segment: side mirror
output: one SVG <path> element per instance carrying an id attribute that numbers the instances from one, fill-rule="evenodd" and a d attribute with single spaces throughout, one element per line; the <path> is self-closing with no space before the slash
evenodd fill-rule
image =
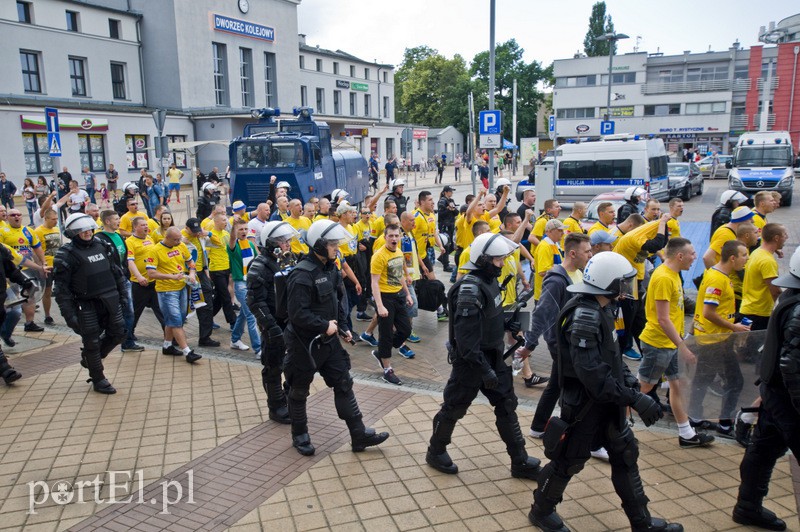
<path id="1" fill-rule="evenodd" d="M 732 167 L 732 162 L 729 160 L 728 159 L 725 163 L 726 170 L 727 169 L 731 169 Z"/>

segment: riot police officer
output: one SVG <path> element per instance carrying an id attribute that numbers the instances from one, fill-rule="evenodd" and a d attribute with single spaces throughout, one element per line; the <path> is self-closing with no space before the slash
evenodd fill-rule
<path id="1" fill-rule="evenodd" d="M 83 344 L 81 365 L 87 368 L 95 391 L 106 394 L 113 394 L 117 391 L 105 377 L 102 359 L 124 340 L 126 333 L 121 308 L 126 305 L 128 296 L 122 271 L 115 261 L 114 250 L 109 244 L 93 237 L 97 226 L 91 216 L 76 212 L 68 217 L 64 225 L 64 234 L 72 241 L 60 247 L 54 258 L 53 270 L 54 282 L 54 295 L 62 315 L 70 328 L 82 337 Z"/>
<path id="2" fill-rule="evenodd" d="M 131 182 L 126 182 L 121 186 L 123 193 L 119 200 L 114 202 L 113 207 L 116 212 L 122 217 L 128 212 L 127 204 L 129 199 L 137 199 L 139 194 L 139 189 L 137 185 Z"/>
<path id="3" fill-rule="evenodd" d="M 617 344 L 611 303 L 621 297 L 632 297 L 632 284 L 637 272 L 624 257 L 614 252 L 604 252 L 593 257 L 587 262 L 583 275 L 583 283 L 570 285 L 566 290 L 577 294 L 562 310 L 557 320 L 558 362 L 558 377 L 562 384 L 561 419 L 551 418 L 543 438 L 545 455 L 552 460 L 542 469 L 529 518 L 531 523 L 546 531 L 569 532 L 555 510 L 572 476 L 581 471 L 590 457 L 590 451 L 595 440 L 607 449 L 612 470 L 611 478 L 633 531 L 683 531 L 683 526 L 650 516 L 637 462 L 638 444 L 626 419 L 626 410 L 629 406 L 638 412 L 647 427 L 663 416 L 659 405 L 650 397 L 635 389 L 636 381 L 623 363 Z"/>
<path id="4" fill-rule="evenodd" d="M 216 205 L 220 203 L 220 194 L 216 186 L 210 182 L 206 182 L 201 186 L 196 212 L 196 217 L 201 221 L 208 217 L 213 211 Z"/>
<path id="5" fill-rule="evenodd" d="M 710 236 L 713 236 L 714 232 L 721 226 L 730 222 L 731 218 L 731 214 L 734 209 L 747 200 L 746 196 L 740 192 L 733 190 L 725 190 L 720 197 L 720 206 L 713 212 L 711 219 L 711 225 Z"/>
<path id="6" fill-rule="evenodd" d="M 289 322 L 285 331 L 287 354 L 285 361 L 285 376 L 293 444 L 300 454 L 310 457 L 315 451 L 308 433 L 306 405 L 310 385 L 316 372 L 320 373 L 327 385 L 333 389 L 334 401 L 338 416 L 346 422 L 351 436 L 352 451 L 357 452 L 384 442 L 389 436 L 387 432 L 376 433 L 373 428 L 365 428 L 353 389 L 353 381 L 349 373 L 350 363 L 348 353 L 340 346 L 339 333 L 348 342 L 353 337 L 346 329 L 346 315 L 341 301 L 343 294 L 340 273 L 335 265 L 339 244 L 354 237 L 340 225 L 330 220 L 320 220 L 313 223 L 306 235 L 306 242 L 311 251 L 289 274 L 287 292 Z"/>
<path id="7" fill-rule="evenodd" d="M 399 178 L 391 180 L 390 184 L 391 192 L 387 197 L 387 199 L 393 199 L 397 207 L 397 213 L 398 217 L 407 210 L 407 206 L 408 198 L 403 195 L 405 184 L 405 180 Z"/>
<path id="8" fill-rule="evenodd" d="M 4 245 L 0 244 L 0 323 L 4 322 L 6 315 L 5 307 L 7 282 L 10 281 L 19 284 L 23 289 L 23 293 L 32 289 L 34 285 L 33 280 L 29 278 L 14 264 L 14 260 L 10 250 Z M 0 375 L 8 386 L 23 376 L 9 364 L 7 359 L 0 346 Z"/>
<path id="9" fill-rule="evenodd" d="M 285 291 L 286 275 L 296 262 L 296 258 L 291 252 L 291 241 L 300 235 L 289 223 L 282 221 L 272 221 L 264 225 L 259 236 L 259 255 L 251 262 L 247 275 L 247 305 L 257 320 L 264 343 L 260 354 L 262 366 L 262 381 L 268 400 L 269 418 L 285 425 L 291 423 L 282 383 L 283 358 L 286 350 L 284 338 L 287 317 L 285 305 L 279 311 L 276 302 L 276 274 L 281 273 L 277 280 Z"/>
<path id="10" fill-rule="evenodd" d="M 780 297 L 768 323 L 760 369 L 760 394 L 762 402 L 757 424 L 740 465 L 741 482 L 737 502 L 732 515 L 736 523 L 774 530 L 786 530 L 786 524 L 771 511 L 763 507 L 762 502 L 767 493 L 772 472 L 777 461 L 790 449 L 795 458 L 800 457 L 800 248 L 790 258 L 790 272 L 773 279 L 772 285 L 787 288 Z"/>
<path id="11" fill-rule="evenodd" d="M 528 456 L 516 413 L 517 398 L 514 392 L 511 369 L 504 361 L 504 337 L 506 328 L 518 333 L 520 327 L 504 320 L 500 287 L 497 281 L 505 258 L 517 248 L 517 244 L 499 234 L 486 233 L 475 238 L 470 248 L 470 257 L 464 268 L 471 271 L 449 290 L 448 301 L 450 324 L 448 349 L 453 367 L 444 391 L 442 408 L 433 419 L 433 430 L 425 460 L 432 467 L 447 474 L 457 474 L 458 468 L 451 459 L 446 449 L 458 420 L 462 418 L 480 390 L 494 408 L 497 428 L 511 458 L 512 477 L 537 479 L 540 468 L 540 460 Z"/>
<path id="12" fill-rule="evenodd" d="M 639 205 L 645 194 L 645 190 L 640 187 L 633 186 L 628 188 L 624 191 L 623 198 L 626 202 L 618 208 L 617 212 L 616 223 L 620 224 L 632 214 L 640 212 Z"/>

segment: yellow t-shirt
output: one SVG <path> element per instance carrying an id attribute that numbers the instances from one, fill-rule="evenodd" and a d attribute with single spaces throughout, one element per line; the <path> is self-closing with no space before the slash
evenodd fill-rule
<path id="1" fill-rule="evenodd" d="M 381 247 L 385 245 L 385 237 L 382 233 L 381 235 L 377 237 L 373 244 L 373 253 L 377 251 Z"/>
<path id="2" fill-rule="evenodd" d="M 195 247 L 197 251 L 197 256 L 196 265 L 198 270 L 201 270 L 208 266 L 206 262 L 205 248 L 207 247 L 207 242 L 217 245 L 222 245 L 222 244 L 218 236 L 212 233 L 207 237 L 204 236 L 200 237 L 190 233 L 185 228 L 181 230 L 181 236 Z M 203 241 L 201 244 L 201 237 Z"/>
<path id="3" fill-rule="evenodd" d="M 675 218 L 671 218 L 666 224 L 667 228 L 667 235 L 669 239 L 676 238 L 680 237 L 681 235 L 680 229 L 680 225 L 679 221 Z"/>
<path id="4" fill-rule="evenodd" d="M 0 231 L 0 241 L 16 251 L 21 255 L 30 260 L 33 260 L 33 250 L 41 247 L 41 242 L 36 233 L 26 226 L 22 226 L 18 228 L 14 228 L 9 225 Z"/>
<path id="5" fill-rule="evenodd" d="M 51 267 L 53 266 L 53 259 L 58 249 L 61 245 L 61 235 L 58 226 L 49 229 L 43 225 L 41 225 L 34 230 L 34 233 L 40 240 L 45 257 L 46 266 Z"/>
<path id="6" fill-rule="evenodd" d="M 417 244 L 417 248 L 420 254 L 425 258 L 428 248 L 436 246 L 435 234 L 436 236 L 436 218 L 433 213 L 427 214 L 418 209 L 414 211 L 415 225 L 412 234 Z"/>
<path id="7" fill-rule="evenodd" d="M 502 285 L 508 275 L 512 275 L 512 279 L 507 284 L 503 293 L 503 297 L 502 306 L 505 307 L 509 306 L 515 302 L 517 298 L 517 275 L 520 269 L 520 251 L 518 247 L 513 253 L 505 257 L 502 269 L 497 281 Z"/>
<path id="8" fill-rule="evenodd" d="M 499 233 L 502 223 L 498 214 L 493 217 L 490 217 L 488 212 L 484 212 L 483 219 L 485 221 L 489 224 L 489 229 L 491 233 Z"/>
<path id="9" fill-rule="evenodd" d="M 201 228 L 206 231 L 212 231 L 214 228 L 214 223 L 213 218 L 209 217 L 207 217 L 201 221 Z"/>
<path id="10" fill-rule="evenodd" d="M 290 216 L 285 221 L 295 229 L 302 234 L 303 231 L 308 231 L 312 224 L 311 220 L 301 215 L 298 219 L 295 219 Z M 306 254 L 309 252 L 309 248 L 304 239 L 299 237 L 291 240 L 291 251 L 296 254 L 300 254 L 301 253 Z"/>
<path id="11" fill-rule="evenodd" d="M 775 302 L 764 280 L 778 277 L 778 264 L 773 254 L 759 247 L 750 255 L 745 272 L 743 284 L 742 299 L 740 310 L 742 314 L 768 317 L 772 312 Z"/>
<path id="12" fill-rule="evenodd" d="M 403 289 L 404 277 L 404 257 L 399 247 L 393 252 L 382 246 L 372 257 L 370 267 L 371 274 L 376 275 L 380 275 L 379 284 L 380 293 L 389 293 L 394 294 L 399 292 Z"/>
<path id="13" fill-rule="evenodd" d="M 580 221 L 569 215 L 563 222 L 567 229 L 564 232 L 564 237 L 571 233 L 586 234 L 587 232 L 583 230 L 580 224 Z M 563 240 L 562 243 L 563 246 Z"/>
<path id="14" fill-rule="evenodd" d="M 158 226 L 153 230 L 151 230 L 148 236 L 152 239 L 154 244 L 162 241 L 164 237 L 163 232 L 160 226 Z"/>
<path id="15" fill-rule="evenodd" d="M 760 240 L 762 230 L 767 223 L 766 216 L 761 214 L 757 211 L 753 211 L 754 215 L 751 220 L 754 226 L 756 227 L 759 238 Z"/>
<path id="16" fill-rule="evenodd" d="M 384 216 L 380 216 L 371 223 L 370 234 L 373 238 L 377 238 L 383 235 L 385 228 L 385 221 Z"/>
<path id="17" fill-rule="evenodd" d="M 456 218 L 455 225 L 456 233 L 455 238 L 456 246 L 464 249 L 468 248 L 474 239 L 472 231 L 472 227 L 477 220 L 476 218 L 469 222 L 466 215 L 460 215 Z"/>
<path id="18" fill-rule="evenodd" d="M 132 233 L 132 222 L 133 218 L 137 217 L 141 217 L 148 220 L 148 227 L 149 225 L 152 232 L 153 228 L 150 223 L 150 220 L 146 213 L 147 212 L 138 211 L 135 213 L 126 212 L 120 219 L 119 230 L 120 232 L 125 231 Z M 157 221 L 156 224 L 157 227 Z"/>
<path id="19" fill-rule="evenodd" d="M 127 248 L 127 262 L 133 262 L 141 275 L 147 277 L 146 268 L 147 259 L 151 251 L 153 250 L 156 243 L 148 236 L 142 239 L 135 236 L 128 237 L 125 241 Z M 132 272 L 129 279 L 134 283 L 138 282 L 135 276 Z"/>
<path id="20" fill-rule="evenodd" d="M 591 235 L 595 232 L 601 230 L 608 232 L 610 232 L 610 227 L 606 226 L 599 221 L 596 221 L 589 229 L 587 234 Z"/>
<path id="21" fill-rule="evenodd" d="M 469 270 L 463 268 L 469 260 L 470 251 L 471 249 L 471 245 L 464 249 L 459 257 L 458 266 L 458 271 L 457 273 L 466 275 L 465 274 L 469 273 Z"/>
<path id="22" fill-rule="evenodd" d="M 698 303 L 696 309 L 693 326 L 695 335 L 724 334 L 732 333 L 730 329 L 716 325 L 708 320 L 703 315 L 703 305 L 713 305 L 717 314 L 730 323 L 734 323 L 735 309 L 735 297 L 733 287 L 729 276 L 712 267 L 705 271 L 702 282 L 698 291 Z M 699 300 L 702 297 L 702 305 Z"/>
<path id="23" fill-rule="evenodd" d="M 357 240 L 362 240 L 367 239 L 371 237 L 371 227 L 374 220 L 374 215 L 371 215 L 369 219 L 366 222 L 362 219 L 361 219 L 353 225 L 356 235 Z"/>
<path id="24" fill-rule="evenodd" d="M 350 256 L 355 254 L 357 250 L 357 241 L 354 235 L 355 231 L 353 225 L 354 224 L 349 224 L 346 229 L 352 237 L 348 240 L 344 241 L 339 247 L 340 252 L 343 258 Z"/>
<path id="25" fill-rule="evenodd" d="M 189 274 L 186 263 L 191 261 L 191 255 L 186 245 L 182 242 L 171 248 L 165 246 L 163 242 L 154 245 L 153 249 L 146 259 L 146 269 L 166 274 L 174 274 L 178 273 Z M 184 280 L 162 279 L 156 280 L 156 292 L 175 291 L 185 289 L 186 285 Z"/>
<path id="26" fill-rule="evenodd" d="M 550 214 L 544 213 L 537 217 L 535 222 L 531 231 L 531 235 L 532 235 L 541 241 L 545 235 L 545 227 L 548 221 L 553 218 Z M 536 246 L 532 242 L 530 248 L 532 256 L 534 255 Z"/>
<path id="27" fill-rule="evenodd" d="M 571 280 L 573 284 L 578 284 L 583 282 L 583 274 L 581 270 L 577 269 L 571 272 L 567 270 L 567 274 Z"/>
<path id="28" fill-rule="evenodd" d="M 549 270 L 556 264 L 562 264 L 563 253 L 559 243 L 554 243 L 549 237 L 545 237 L 536 248 L 534 258 L 535 273 L 534 278 L 534 300 L 538 301 L 541 292 L 544 275 Z"/>
<path id="29" fill-rule="evenodd" d="M 217 238 L 209 239 L 207 246 L 207 251 L 209 262 L 209 271 L 221 271 L 230 269 L 230 260 L 227 250 L 230 237 L 230 233 L 225 230 L 211 229 L 211 234 Z"/>
<path id="30" fill-rule="evenodd" d="M 8 249 L 11 254 L 13 258 L 13 262 L 15 266 L 19 266 L 22 263 L 23 259 L 22 255 L 21 255 L 14 249 L 3 243 L 0 243 L 0 246 L 2 246 Z"/>
<path id="31" fill-rule="evenodd" d="M 656 306 L 656 301 L 669 301 L 669 318 L 680 336 L 684 337 L 684 304 L 682 284 L 678 273 L 663 264 L 654 270 L 651 276 L 645 300 L 646 325 L 639 339 L 656 348 L 671 349 L 678 347 L 668 338 L 659 324 Z"/>
<path id="32" fill-rule="evenodd" d="M 650 253 L 641 249 L 646 241 L 654 238 L 658 233 L 659 220 L 654 221 L 648 222 L 637 228 L 628 232 L 617 241 L 614 247 L 614 251 L 625 257 L 637 271 L 637 280 L 642 281 L 645 275 L 645 267 L 644 263 Z"/>
<path id="33" fill-rule="evenodd" d="M 169 169 L 167 172 L 168 179 L 170 184 L 175 184 L 179 183 L 183 172 L 176 168 L 174 169 Z"/>
<path id="34" fill-rule="evenodd" d="M 317 214 L 313 219 L 313 223 L 314 222 L 321 220 L 328 220 L 329 218 L 329 216 L 321 214 Z M 281 216 L 283 216 L 282 213 Z"/>
<path id="35" fill-rule="evenodd" d="M 710 241 L 709 248 L 715 252 L 714 264 L 718 263 L 721 257 L 721 251 L 724 244 L 729 241 L 736 239 L 736 232 L 725 224 L 715 230 Z"/>

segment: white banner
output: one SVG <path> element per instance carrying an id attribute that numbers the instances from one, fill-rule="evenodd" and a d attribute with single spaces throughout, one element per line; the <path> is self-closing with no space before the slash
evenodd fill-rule
<path id="1" fill-rule="evenodd" d="M 532 158 L 538 157 L 539 147 L 539 139 L 534 137 L 535 138 L 520 138 L 520 160 L 522 165 L 527 165 Z"/>

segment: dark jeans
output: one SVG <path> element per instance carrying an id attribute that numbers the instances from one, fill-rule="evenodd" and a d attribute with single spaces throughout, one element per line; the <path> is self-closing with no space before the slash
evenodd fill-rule
<path id="1" fill-rule="evenodd" d="M 209 339 L 213 331 L 213 319 L 214 289 L 207 270 L 199 270 L 197 273 L 197 279 L 200 284 L 206 306 L 200 308 L 196 311 L 198 319 L 200 340 Z"/>
<path id="2" fill-rule="evenodd" d="M 215 317 L 221 308 L 226 321 L 232 327 L 236 320 L 236 314 L 233 308 L 228 286 L 230 278 L 230 270 L 219 270 L 217 271 L 211 271 L 210 275 L 214 290 L 213 313 Z"/>
<path id="3" fill-rule="evenodd" d="M 744 316 L 752 320 L 751 331 L 766 330 L 768 325 L 769 320 L 769 316 L 759 316 L 755 315 L 743 314 L 737 311 L 735 315 L 735 322 L 739 323 Z"/>
<path id="4" fill-rule="evenodd" d="M 348 330 L 353 331 L 352 314 L 352 310 L 358 305 L 361 298 L 355 289 L 355 285 L 348 281 L 344 281 L 347 298 L 347 304 L 345 308 L 346 312 Z"/>
<path id="5" fill-rule="evenodd" d="M 96 190 L 93 188 L 86 187 L 88 188 L 85 189 L 89 198 L 90 203 L 95 203 L 95 198 Z"/>
<path id="6" fill-rule="evenodd" d="M 561 393 L 558 376 L 558 369 L 556 360 L 558 355 L 555 347 L 548 346 L 548 350 L 553 361 L 550 378 L 540 398 L 531 425 L 531 430 L 538 432 L 543 432 L 553 412 Z"/>
<path id="7" fill-rule="evenodd" d="M 147 286 L 142 286 L 137 282 L 131 282 L 131 291 L 134 313 L 134 330 L 138 322 L 142 313 L 145 308 L 150 308 L 153 312 L 161 327 L 164 328 L 164 319 L 158 304 L 157 294 L 154 281 Z"/>
<path id="8" fill-rule="evenodd" d="M 625 333 L 619 338 L 620 350 L 623 353 L 633 347 L 634 338 L 641 353 L 641 347 L 638 339 L 646 323 L 644 300 L 645 294 L 640 289 L 639 300 L 623 299 L 620 303 L 625 329 Z"/>
<path id="9" fill-rule="evenodd" d="M 386 317 L 378 317 L 379 342 L 378 351 L 380 358 L 390 358 L 392 347 L 399 348 L 406 340 L 411 332 L 411 320 L 408 313 L 408 308 L 406 304 L 405 291 L 402 290 L 396 294 L 386 293 L 381 293 L 381 300 L 388 313 Z"/>

